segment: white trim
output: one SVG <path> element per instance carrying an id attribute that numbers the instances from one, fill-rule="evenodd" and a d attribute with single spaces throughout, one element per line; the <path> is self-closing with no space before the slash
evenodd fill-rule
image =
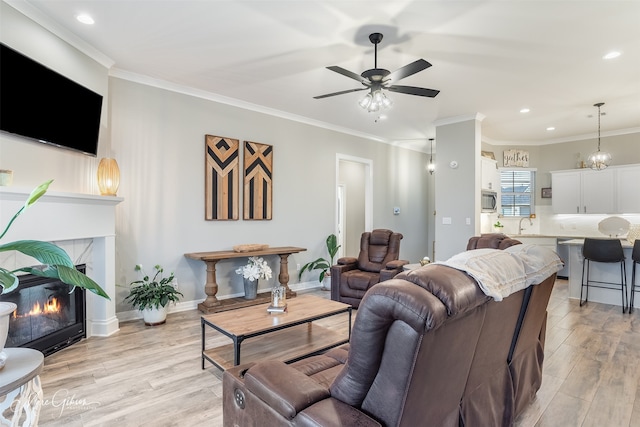
<path id="1" fill-rule="evenodd" d="M 184 301 L 168 305 L 167 310 L 168 314 L 194 310 L 198 310 L 198 304 L 202 302 L 202 300 L 194 300 L 190 301 Z M 116 313 L 118 322 L 122 322 L 142 319 L 142 311 L 135 309 L 133 310 L 123 311 Z M 302 282 L 288 286 L 294 292 L 312 290 L 321 288 L 321 284 L 316 281 L 311 282 Z M 237 293 L 223 296 L 216 295 L 219 300 L 223 300 L 238 297 L 242 297 L 245 293 Z M 263 292 L 267 289 L 259 289 L 258 292 Z M 108 336 L 106 335 L 98 335 L 101 336 Z"/>
<path id="2" fill-rule="evenodd" d="M 507 141 L 495 140 L 483 136 L 482 141 L 489 144 L 498 146 L 503 145 L 535 146 L 548 145 L 570 142 L 588 140 L 597 138 L 597 132 L 595 133 L 578 135 L 546 140 L 539 140 L 519 141 L 515 142 L 512 140 Z M 601 137 L 608 137 L 640 133 L 640 127 L 633 127 L 635 128 L 620 129 L 601 133 Z"/>
<path id="3" fill-rule="evenodd" d="M 162 89 L 232 106 L 273 116 L 330 130 L 374 141 L 393 145 L 392 141 L 378 136 L 357 131 L 317 120 L 271 108 L 241 100 L 169 82 L 118 69 L 112 69 L 108 72 L 110 76 Z"/>
<path id="4" fill-rule="evenodd" d="M 464 122 L 472 120 L 483 121 L 486 116 L 481 113 L 472 113 L 474 114 L 463 115 L 443 118 L 434 121 L 433 124 L 435 127 L 452 124 Z"/>
<path id="5" fill-rule="evenodd" d="M 21 13 L 61 39 L 108 69 L 114 65 L 115 61 L 89 44 L 73 33 L 59 24 L 48 16 L 43 13 L 38 9 L 29 3 L 23 0 L 1 0 L 3 1 Z"/>

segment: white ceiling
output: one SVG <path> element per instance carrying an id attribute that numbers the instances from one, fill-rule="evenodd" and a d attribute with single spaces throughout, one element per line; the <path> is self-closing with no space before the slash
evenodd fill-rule
<path id="1" fill-rule="evenodd" d="M 542 144 L 594 137 L 598 128 L 596 102 L 603 101 L 602 135 L 640 131 L 640 1 L 548 1 L 356 0 L 346 1 L 120 0 L 116 1 L 36 0 L 6 0 L 10 4 L 35 11 L 63 33 L 68 31 L 114 61 L 112 74 L 144 76 L 174 85 L 229 98 L 280 114 L 421 150 L 428 146 L 427 139 L 436 136 L 434 124 L 478 113 L 486 116 L 482 123 L 483 140 L 495 144 Z M 438 89 L 442 92 L 435 98 L 389 93 L 394 102 L 385 119 L 375 121 L 378 115 L 361 110 L 356 103 L 367 92 L 356 92 L 315 101 L 312 96 L 360 87 L 360 83 L 324 68 L 333 64 L 360 74 L 374 65 L 373 47 L 367 38 L 371 32 L 381 32 L 385 36 L 378 50 L 378 66 L 392 71 L 422 57 L 434 66 L 403 80 L 398 84 Z M 81 12 L 91 14 L 96 22 L 92 27 L 78 23 L 74 17 Z M 601 57 L 613 49 L 623 52 L 619 58 L 604 61 Z M 532 110 L 526 115 L 518 111 L 525 106 Z"/>

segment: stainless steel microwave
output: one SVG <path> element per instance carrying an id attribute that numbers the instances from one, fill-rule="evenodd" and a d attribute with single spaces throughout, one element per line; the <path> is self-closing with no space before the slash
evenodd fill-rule
<path id="1" fill-rule="evenodd" d="M 482 212 L 496 212 L 497 208 L 497 192 L 489 190 L 482 190 L 481 199 L 481 207 Z"/>

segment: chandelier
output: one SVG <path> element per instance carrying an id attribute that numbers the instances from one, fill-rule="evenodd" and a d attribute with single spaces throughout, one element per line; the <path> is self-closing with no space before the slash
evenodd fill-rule
<path id="1" fill-rule="evenodd" d="M 589 167 L 594 170 L 602 170 L 608 167 L 611 161 L 611 157 L 610 153 L 601 151 L 600 147 L 601 145 L 601 129 L 600 125 L 601 113 L 601 106 L 605 104 L 602 102 L 593 105 L 598 108 L 598 142 L 597 151 L 591 154 L 588 158 L 587 162 Z"/>

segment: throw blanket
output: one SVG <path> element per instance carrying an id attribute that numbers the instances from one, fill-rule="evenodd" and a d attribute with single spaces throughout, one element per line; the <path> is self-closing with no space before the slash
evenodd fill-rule
<path id="1" fill-rule="evenodd" d="M 535 245 L 522 245 L 509 246 L 506 250 L 490 249 L 477 249 L 460 253 L 443 262 L 435 262 L 465 272 L 475 279 L 484 293 L 498 301 L 533 284 L 537 284 L 562 268 L 563 263 L 555 252 L 547 248 Z"/>

